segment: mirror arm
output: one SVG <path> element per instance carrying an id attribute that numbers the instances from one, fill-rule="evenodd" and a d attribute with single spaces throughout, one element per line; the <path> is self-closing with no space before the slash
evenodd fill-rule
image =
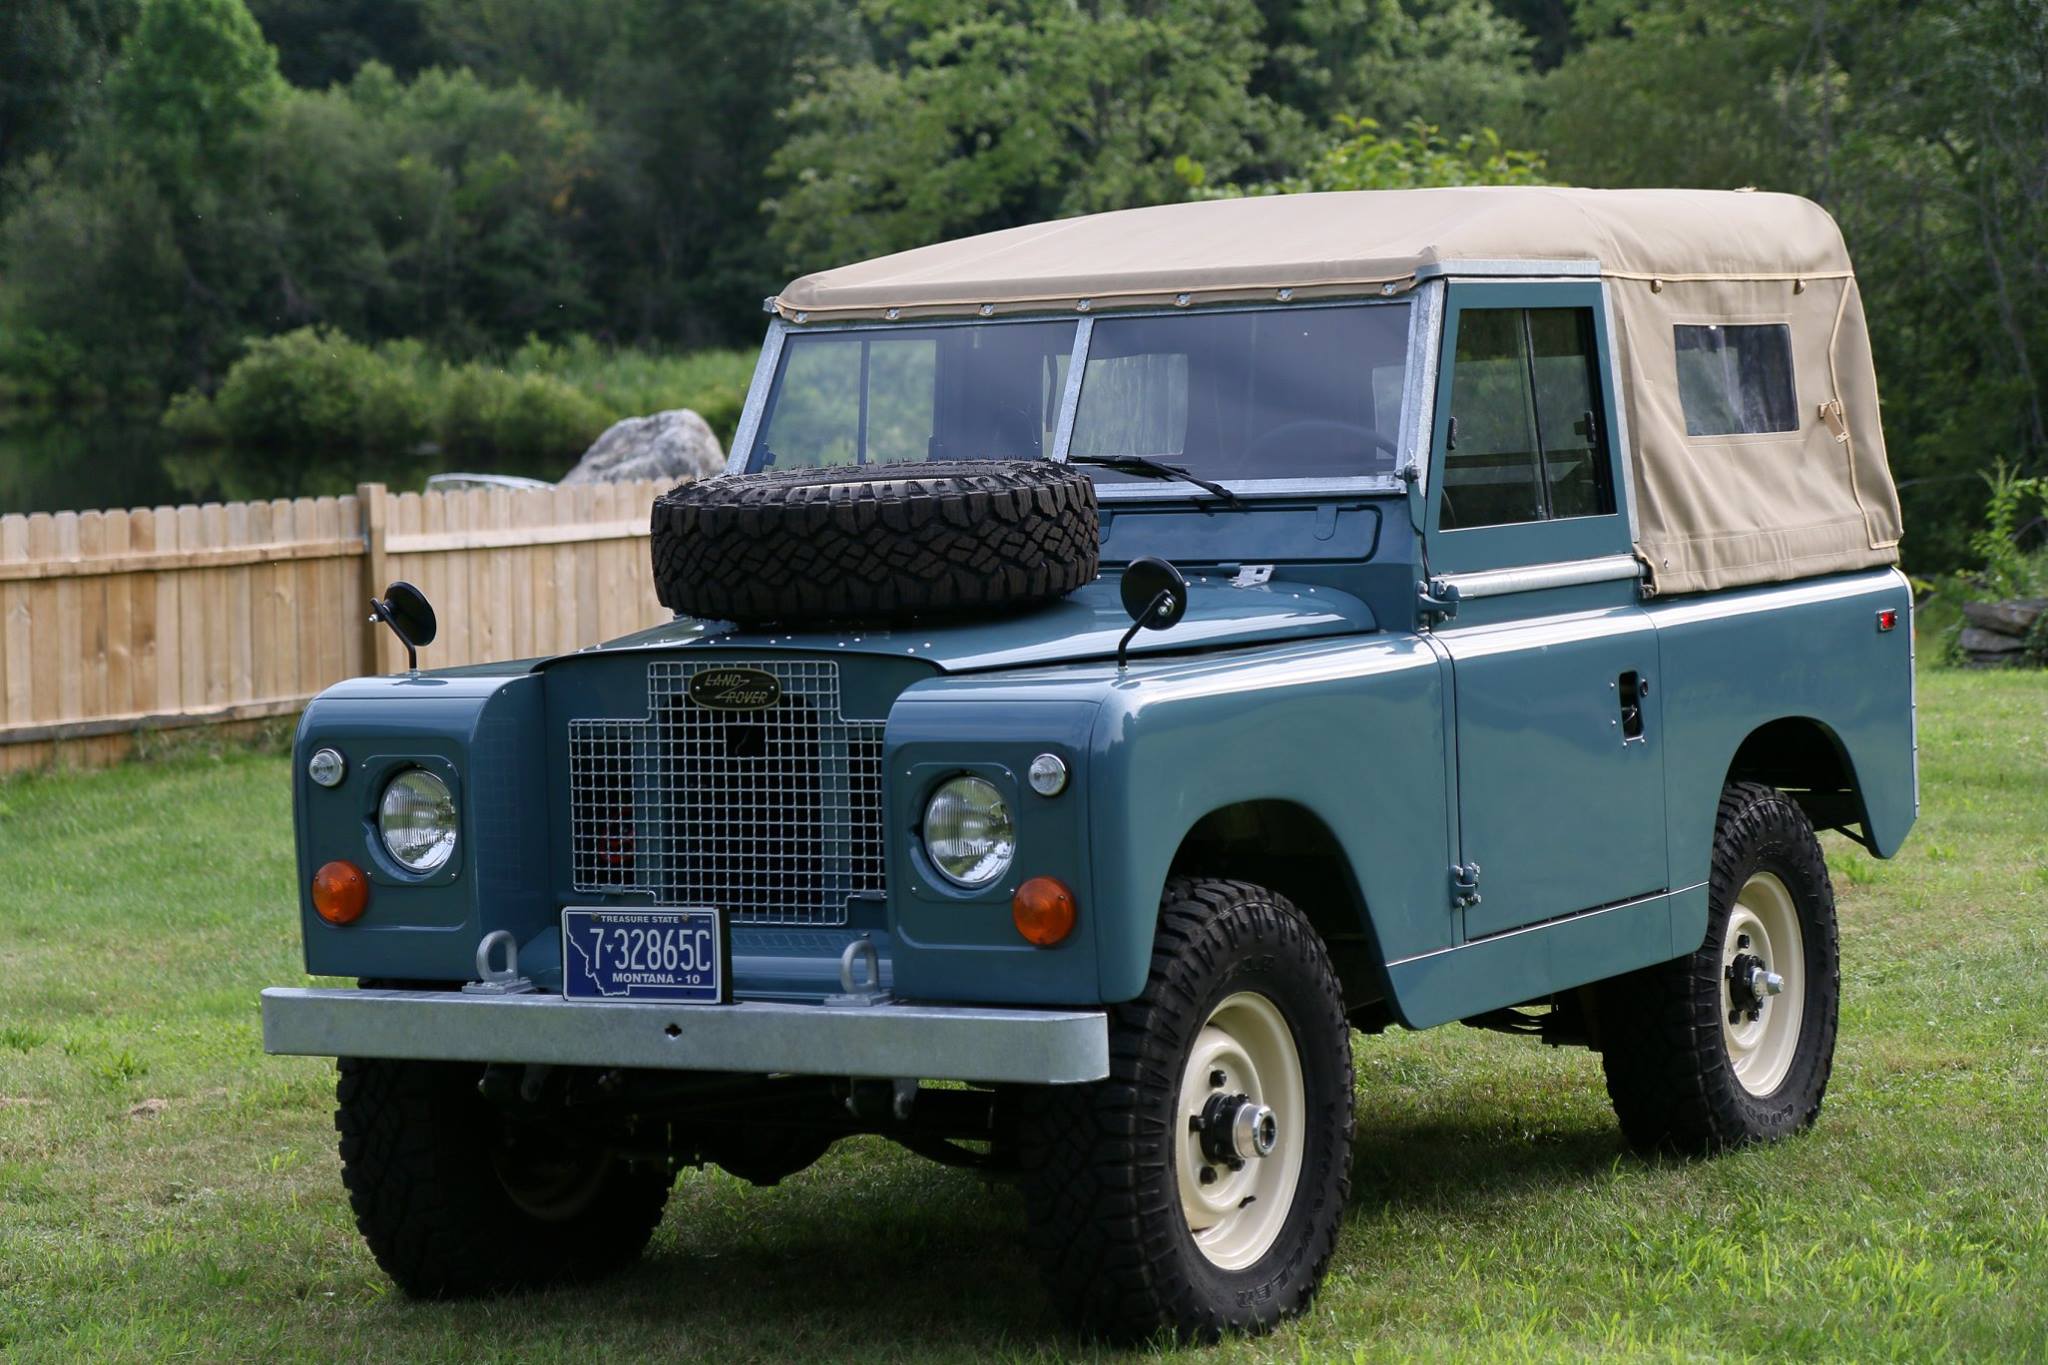
<path id="1" fill-rule="evenodd" d="M 1152 598 L 1142 614 L 1135 618 L 1132 625 L 1120 638 L 1117 649 L 1117 668 L 1120 673 L 1127 668 L 1127 648 L 1132 639 L 1154 619 L 1171 613 L 1173 602 L 1173 595 L 1170 589 L 1163 589 Z"/>
<path id="2" fill-rule="evenodd" d="M 408 656 L 408 672 L 418 673 L 417 650 L 412 641 L 396 622 L 386 601 L 382 599 L 372 598 L 371 603 L 373 615 L 368 619 L 372 622 L 381 622 L 391 629 L 404 645 Z"/>

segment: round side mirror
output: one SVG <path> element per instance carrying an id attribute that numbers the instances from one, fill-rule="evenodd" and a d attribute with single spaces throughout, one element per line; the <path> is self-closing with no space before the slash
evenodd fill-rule
<path id="1" fill-rule="evenodd" d="M 382 616 L 405 643 L 416 649 L 432 644 L 437 634 L 437 618 L 431 604 L 419 589 L 404 581 L 395 581 L 388 586 L 382 604 Z"/>
<path id="2" fill-rule="evenodd" d="M 1187 608 L 1189 591 L 1186 579 L 1172 563 L 1157 557 L 1147 556 L 1132 561 L 1124 572 L 1120 587 L 1121 602 L 1128 615 L 1140 627 L 1157 630 L 1169 629 L 1180 622 Z"/>

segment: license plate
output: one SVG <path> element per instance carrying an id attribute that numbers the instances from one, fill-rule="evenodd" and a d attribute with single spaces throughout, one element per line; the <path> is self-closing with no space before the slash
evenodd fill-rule
<path id="1" fill-rule="evenodd" d="M 563 994 L 568 999 L 640 1000 L 706 1004 L 724 1001 L 725 951 L 719 912 L 713 908 L 569 909 L 563 911 Z"/>

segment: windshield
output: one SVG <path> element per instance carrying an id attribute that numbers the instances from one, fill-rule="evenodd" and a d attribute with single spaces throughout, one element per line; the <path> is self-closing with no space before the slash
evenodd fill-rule
<path id="1" fill-rule="evenodd" d="M 1405 375 L 1409 307 L 1404 303 L 1101 318 L 1092 327 L 1070 446 L 1076 457 L 1145 456 L 1169 462 L 1214 480 L 1380 476 L 1393 471 Z M 786 337 L 750 469 L 933 460 L 1042 458 L 1054 448 L 1078 324 L 1062 320 L 791 334 Z M 1091 467 L 1090 473 L 1107 483 L 1142 479 L 1139 474 Z"/>

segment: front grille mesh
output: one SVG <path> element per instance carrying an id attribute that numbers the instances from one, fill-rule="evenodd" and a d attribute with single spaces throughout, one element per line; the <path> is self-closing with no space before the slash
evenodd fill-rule
<path id="1" fill-rule="evenodd" d="M 747 662 L 718 659 L 654 662 L 648 666 L 649 709 L 645 720 L 577 720 L 570 723 L 572 875 L 577 891 L 651 893 L 659 904 L 716 906 L 740 924 L 844 925 L 849 900 L 884 893 L 881 793 L 883 721 L 848 721 L 841 715 L 838 666 L 824 661 Z M 714 710 L 691 703 L 687 687 L 694 672 L 740 666 L 774 674 L 783 692 L 776 704 L 754 712 Z"/>

